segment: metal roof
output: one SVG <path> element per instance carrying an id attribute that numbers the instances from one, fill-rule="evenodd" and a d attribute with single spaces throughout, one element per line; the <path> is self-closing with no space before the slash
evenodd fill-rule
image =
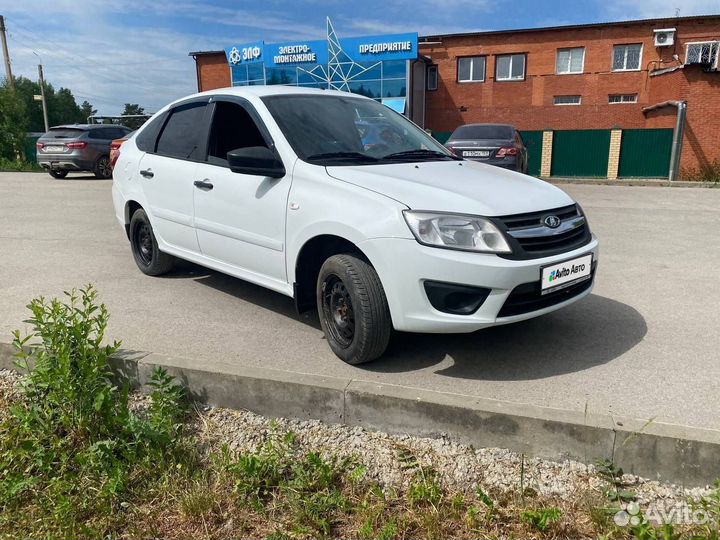
<path id="1" fill-rule="evenodd" d="M 581 24 L 514 29 L 491 30 L 474 32 L 467 32 L 440 34 L 430 34 L 419 37 L 419 45 L 428 42 L 439 39 L 446 38 L 524 33 L 564 30 L 600 28 L 598 27 L 637 25 L 651 23 L 675 25 L 681 22 L 696 21 L 700 21 L 712 19 L 716 19 L 720 20 L 720 14 L 712 14 L 693 16 L 660 18 L 638 19 L 619 21 L 611 21 Z M 225 50 L 211 50 L 207 51 L 195 51 L 187 54 L 192 57 L 225 54 Z"/>
<path id="2" fill-rule="evenodd" d="M 196 51 L 188 53 L 188 56 L 194 56 L 192 57 L 201 56 L 216 55 L 220 54 L 225 55 L 225 51 L 223 50 L 212 50 L 208 51 Z"/>
<path id="3" fill-rule="evenodd" d="M 491 30 L 485 31 L 442 34 L 430 34 L 419 37 L 419 44 L 423 45 L 423 40 L 428 41 L 434 40 L 440 38 L 446 38 L 476 36 L 537 32 L 563 30 L 584 29 L 613 26 L 622 26 L 652 23 L 665 24 L 676 24 L 680 22 L 708 20 L 709 19 L 720 19 L 720 14 L 709 14 L 705 15 L 680 17 L 660 18 L 640 19 L 591 23 L 570 25 L 516 29 Z"/>

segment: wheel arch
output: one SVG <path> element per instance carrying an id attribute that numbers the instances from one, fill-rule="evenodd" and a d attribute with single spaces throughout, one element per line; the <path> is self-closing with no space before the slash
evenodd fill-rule
<path id="1" fill-rule="evenodd" d="M 374 267 L 370 259 L 356 243 L 342 236 L 334 234 L 319 234 L 306 240 L 298 252 L 292 267 L 293 293 L 298 313 L 314 309 L 316 305 L 315 292 L 317 279 L 322 265 L 326 259 L 333 255 L 347 253 L 358 256 Z"/>
<path id="2" fill-rule="evenodd" d="M 124 225 L 127 237 L 130 238 L 130 233 L 129 229 L 131 220 L 133 215 L 136 211 L 140 209 L 144 209 L 142 205 L 136 201 L 131 199 L 125 203 L 124 214 Z"/>

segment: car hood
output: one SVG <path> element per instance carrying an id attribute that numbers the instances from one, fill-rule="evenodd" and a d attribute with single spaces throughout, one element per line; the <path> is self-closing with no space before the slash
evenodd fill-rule
<path id="1" fill-rule="evenodd" d="M 413 209 L 462 213 L 489 216 L 499 216 L 552 209 L 572 204 L 573 200 L 560 189 L 544 181 L 525 175 L 480 163 L 465 161 L 438 161 L 434 162 L 406 163 L 356 166 L 330 166 L 326 168 L 330 176 L 389 197 Z"/>

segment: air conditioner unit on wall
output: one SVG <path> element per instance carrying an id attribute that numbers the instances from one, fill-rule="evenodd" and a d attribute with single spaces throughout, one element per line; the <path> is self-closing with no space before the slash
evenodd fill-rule
<path id="1" fill-rule="evenodd" d="M 675 41 L 675 36 L 676 28 L 667 28 L 665 29 L 654 29 L 654 43 L 656 47 L 666 47 L 673 46 Z"/>

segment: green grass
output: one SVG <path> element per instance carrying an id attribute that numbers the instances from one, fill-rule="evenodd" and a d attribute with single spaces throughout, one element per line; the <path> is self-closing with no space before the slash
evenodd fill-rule
<path id="1" fill-rule="evenodd" d="M 5 158 L 0 158 L 0 172 L 39 172 L 43 171 L 42 167 L 36 163 L 32 162 L 9 160 Z"/>
<path id="2" fill-rule="evenodd" d="M 21 368 L 26 374 L 19 396 L 0 395 L 0 538 L 68 537 L 253 538 L 497 538 L 620 537 L 657 538 L 683 537 L 718 538 L 720 490 L 696 504 L 713 519 L 707 525 L 690 527 L 656 527 L 648 523 L 624 528 L 615 527 L 612 516 L 623 499 L 622 471 L 609 461 L 598 464 L 608 488 L 580 493 L 570 502 L 529 492 L 523 481 L 512 490 L 492 491 L 480 487 L 469 493 L 453 492 L 444 487 L 439 473 L 421 462 L 409 447 L 398 446 L 395 457 L 411 482 L 402 489 L 384 488 L 370 478 L 361 457 L 339 459 L 315 449 L 301 449 L 295 435 L 272 427 L 264 444 L 255 451 L 235 451 L 203 439 L 188 407 L 184 390 L 163 370 L 153 372 L 148 406 L 134 413 L 127 384 L 111 371 L 109 360 L 121 344 L 104 341 L 109 313 L 90 286 L 56 300 L 34 299 L 30 304 L 30 335 L 13 334 Z"/>

